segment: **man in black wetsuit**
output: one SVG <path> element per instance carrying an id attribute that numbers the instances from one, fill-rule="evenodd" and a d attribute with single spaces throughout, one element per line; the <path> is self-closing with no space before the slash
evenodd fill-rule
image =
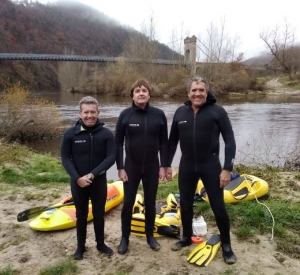
<path id="1" fill-rule="evenodd" d="M 98 251 L 109 256 L 113 254 L 113 250 L 104 244 L 104 221 L 105 207 L 107 196 L 107 186 L 106 171 L 115 163 L 116 150 L 114 137 L 111 131 L 104 127 L 104 123 L 101 123 L 98 118 L 100 113 L 97 100 L 92 97 L 88 96 L 81 99 L 79 103 L 80 109 L 79 114 L 80 118 L 77 123 L 66 131 L 62 139 L 61 148 L 61 159 L 64 167 L 70 176 L 71 191 L 76 209 L 76 215 L 77 249 L 74 255 L 74 260 L 79 260 L 83 259 L 83 254 L 86 250 L 85 246 L 87 230 L 88 204 L 90 198 L 92 203 L 92 208 L 94 228 Z"/>
<path id="2" fill-rule="evenodd" d="M 124 197 L 122 213 L 121 212 L 122 234 L 121 241 L 118 250 L 118 254 L 125 254 L 128 249 L 130 232 L 131 226 L 132 210 L 140 181 L 142 180 L 144 193 L 145 215 L 145 230 L 148 244 L 155 251 L 160 249 L 160 245 L 153 236 L 154 225 L 156 213 L 155 209 L 157 189 L 159 180 L 164 180 L 167 161 L 167 144 L 168 140 L 167 123 L 166 117 L 163 111 L 150 105 L 149 101 L 151 93 L 151 86 L 145 79 L 139 79 L 131 87 L 132 106 L 127 108 L 121 112 L 116 125 L 115 137 L 117 150 L 117 154 L 116 161 L 119 177 L 124 183 Z M 126 158 L 124 164 L 124 140 L 125 142 L 125 148 Z M 158 154 L 160 154 L 160 163 L 159 161 Z"/>
<path id="3" fill-rule="evenodd" d="M 178 250 L 183 247 L 191 245 L 193 210 L 193 206 L 194 196 L 199 178 L 202 180 L 209 199 L 211 208 L 215 216 L 216 222 L 220 232 L 223 253 L 223 257 L 226 263 L 231 264 L 236 263 L 236 257 L 231 249 L 230 234 L 230 223 L 223 197 L 223 189 L 230 181 L 231 173 L 236 151 L 236 145 L 233 130 L 227 113 L 224 108 L 216 104 L 216 100 L 213 94 L 209 90 L 208 85 L 204 79 L 198 76 L 194 76 L 188 84 L 188 94 L 189 100 L 182 106 L 177 109 L 174 115 L 169 138 L 169 151 L 167 175 L 168 180 L 172 179 L 170 167 L 179 141 L 182 154 L 179 167 L 179 180 L 180 202 L 183 231 L 182 239 L 171 246 L 172 250 Z M 223 169 L 219 160 L 219 137 L 221 134 L 225 144 L 225 159 Z"/>

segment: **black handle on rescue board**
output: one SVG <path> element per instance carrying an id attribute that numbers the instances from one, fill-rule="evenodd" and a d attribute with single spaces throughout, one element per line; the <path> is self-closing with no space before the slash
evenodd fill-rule
<path id="1" fill-rule="evenodd" d="M 42 212 L 47 211 L 53 209 L 60 208 L 66 206 L 74 205 L 74 202 L 70 202 L 64 204 L 53 206 L 44 206 L 36 207 L 25 210 L 21 212 L 17 215 L 17 221 L 20 222 L 32 219 L 36 217 L 42 213 Z"/>

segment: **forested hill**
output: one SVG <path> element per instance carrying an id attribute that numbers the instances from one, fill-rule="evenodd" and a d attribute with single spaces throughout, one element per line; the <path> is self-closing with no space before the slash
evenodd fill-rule
<path id="1" fill-rule="evenodd" d="M 134 33 L 140 35 L 137 31 L 131 28 L 123 26 L 100 12 L 80 3 L 67 3 L 61 2 L 44 5 L 37 2 L 29 3 L 31 1 L 20 1 L 0 0 L 0 52 L 5 53 L 25 53 L 58 54 L 69 53 L 84 55 L 93 55 L 118 56 L 123 52 L 123 48 L 130 35 Z M 31 86 L 46 88 L 57 87 L 57 81 L 55 78 L 55 62 L 49 65 L 49 62 L 0 61 L 0 88 L 3 88 L 5 82 L 19 80 Z M 156 58 L 169 59 L 174 53 L 165 45 L 157 42 L 160 55 Z"/>

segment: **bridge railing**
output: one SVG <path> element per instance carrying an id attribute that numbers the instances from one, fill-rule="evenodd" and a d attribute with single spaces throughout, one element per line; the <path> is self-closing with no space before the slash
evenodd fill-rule
<path id="1" fill-rule="evenodd" d="M 89 62 L 117 62 L 119 59 L 119 57 L 94 56 L 78 55 L 53 54 L 36 54 L 14 53 L 0 53 L 0 60 L 29 60 L 52 61 L 66 61 Z M 151 64 L 172 65 L 180 65 L 184 66 L 189 65 L 182 61 L 169 60 L 161 59 L 157 59 L 149 60 L 151 59 L 133 58 L 124 58 L 125 62 L 136 63 L 147 63 Z"/>

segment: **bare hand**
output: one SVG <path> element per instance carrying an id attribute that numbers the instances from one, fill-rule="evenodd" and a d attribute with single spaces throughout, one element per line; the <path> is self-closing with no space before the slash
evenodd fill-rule
<path id="1" fill-rule="evenodd" d="M 166 174 L 165 171 L 166 173 L 166 168 L 164 167 L 160 167 L 159 172 L 159 181 L 165 181 L 166 179 Z"/>
<path id="2" fill-rule="evenodd" d="M 128 177 L 126 172 L 125 169 L 120 169 L 118 172 L 119 179 L 123 181 L 123 182 L 127 182 L 128 181 Z"/>
<path id="3" fill-rule="evenodd" d="M 94 177 L 94 176 L 91 177 L 93 178 L 89 180 L 87 177 L 87 175 L 83 176 L 78 179 L 76 180 L 78 181 L 76 181 L 78 185 L 82 188 L 84 188 L 88 186 L 90 186 L 90 184 L 91 184 Z"/>
<path id="4" fill-rule="evenodd" d="M 224 188 L 225 187 L 229 184 L 231 176 L 231 172 L 227 170 L 222 170 L 221 174 L 220 175 L 220 188 Z"/>
<path id="5" fill-rule="evenodd" d="M 167 181 L 171 181 L 172 179 L 172 168 L 171 167 L 167 167 L 166 170 L 166 177 Z"/>

